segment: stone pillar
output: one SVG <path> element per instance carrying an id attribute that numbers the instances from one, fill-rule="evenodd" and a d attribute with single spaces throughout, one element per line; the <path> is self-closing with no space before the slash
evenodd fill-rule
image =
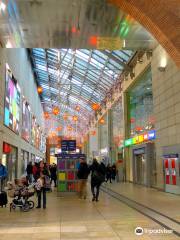
<path id="1" fill-rule="evenodd" d="M 155 127 L 157 131 L 157 138 L 155 142 L 156 148 L 156 171 L 157 180 L 156 187 L 164 190 L 163 160 L 162 162 L 163 147 L 179 145 L 180 150 L 180 69 L 179 69 L 161 46 L 158 46 L 153 53 L 152 62 L 151 64 L 152 74 L 153 98 L 154 112 L 156 123 Z M 166 66 L 165 71 L 160 71 L 158 68 L 162 62 L 163 61 Z M 167 65 L 165 64 L 167 61 Z"/>

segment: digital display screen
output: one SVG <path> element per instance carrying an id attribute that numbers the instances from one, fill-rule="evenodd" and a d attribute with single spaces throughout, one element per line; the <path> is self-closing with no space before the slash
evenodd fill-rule
<path id="1" fill-rule="evenodd" d="M 31 117 L 29 104 L 24 100 L 23 103 L 22 119 L 22 138 L 29 142 L 30 140 L 30 130 L 31 126 L 30 119 Z"/>
<path id="2" fill-rule="evenodd" d="M 8 65 L 6 63 L 6 80 L 5 95 L 5 99 L 4 118 L 4 124 L 12 130 L 17 134 L 19 134 L 19 130 L 20 114 L 20 89 Z"/>
<path id="3" fill-rule="evenodd" d="M 61 145 L 61 149 L 63 152 L 66 151 L 75 151 L 76 149 L 76 140 L 62 140 Z"/>

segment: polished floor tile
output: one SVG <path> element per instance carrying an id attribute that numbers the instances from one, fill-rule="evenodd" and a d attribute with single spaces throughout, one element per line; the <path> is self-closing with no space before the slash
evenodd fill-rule
<path id="1" fill-rule="evenodd" d="M 0 240 L 23 240 L 21 239 L 30 240 L 77 240 L 75 239 L 84 240 L 134 240 L 162 240 L 174 240 L 178 239 L 174 234 L 169 235 L 153 235 L 145 234 L 142 236 L 136 236 L 134 231 L 137 226 L 141 226 L 142 228 L 157 229 L 162 229 L 162 227 L 150 219 L 113 198 L 102 192 L 100 194 L 100 201 L 97 203 L 91 201 L 91 197 L 90 192 L 86 200 L 79 200 L 76 195 L 67 195 L 63 197 L 57 197 L 56 192 L 46 194 L 48 198 L 47 210 L 39 209 L 33 209 L 32 211 L 24 213 L 18 209 L 10 213 L 8 208 L 0 208 Z"/>

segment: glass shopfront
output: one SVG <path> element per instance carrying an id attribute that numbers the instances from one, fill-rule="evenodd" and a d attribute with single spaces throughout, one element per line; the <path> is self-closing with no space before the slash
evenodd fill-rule
<path id="1" fill-rule="evenodd" d="M 21 173 L 24 174 L 26 173 L 26 169 L 29 162 L 29 153 L 27 151 L 21 150 Z"/>
<path id="2" fill-rule="evenodd" d="M 153 102 L 152 87 L 152 83 L 151 72 L 149 68 L 140 78 L 137 82 L 128 92 L 128 117 L 129 127 L 130 125 L 129 132 L 129 138 L 143 133 L 148 131 L 152 129 L 154 129 L 154 125 L 155 121 L 153 113 Z"/>
<path id="3" fill-rule="evenodd" d="M 10 180 L 10 181 L 16 178 L 17 176 L 17 148 L 9 144 L 4 142 L 3 145 L 3 150 L 2 163 L 7 167 L 8 175 L 8 180 Z"/>
<path id="4" fill-rule="evenodd" d="M 155 129 L 155 121 L 153 111 L 153 102 L 152 85 L 151 68 L 145 71 L 127 93 L 127 115 L 126 138 L 125 145 L 126 153 L 125 151 L 126 157 L 130 160 L 129 164 L 130 176 L 130 181 L 133 181 L 135 183 L 144 185 L 148 186 L 152 186 L 155 181 L 155 175 L 152 175 L 156 172 L 155 155 L 155 147 L 154 140 L 156 136 Z"/>

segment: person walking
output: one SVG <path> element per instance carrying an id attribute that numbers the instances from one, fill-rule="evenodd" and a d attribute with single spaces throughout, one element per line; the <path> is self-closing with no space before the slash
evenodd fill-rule
<path id="1" fill-rule="evenodd" d="M 31 184 L 32 183 L 33 169 L 32 162 L 28 162 L 30 163 L 28 164 L 26 170 L 28 183 Z"/>
<path id="2" fill-rule="evenodd" d="M 99 164 L 95 158 L 94 157 L 92 165 L 90 166 L 91 176 L 91 191 L 93 196 L 92 201 L 97 201 L 95 202 L 99 201 L 99 193 L 100 187 L 103 181 L 104 183 L 105 179 L 105 172 L 102 166 L 102 164 Z"/>
<path id="3" fill-rule="evenodd" d="M 0 158 L 0 176 L 1 186 L 1 190 L 4 189 L 5 179 L 6 179 L 8 175 L 7 168 L 2 164 L 2 160 Z"/>
<path id="4" fill-rule="evenodd" d="M 112 182 L 112 169 L 109 163 L 106 168 L 106 182 L 110 181 L 111 184 Z"/>
<path id="5" fill-rule="evenodd" d="M 50 171 L 51 181 L 51 185 L 53 180 L 54 182 L 54 187 L 58 186 L 57 185 L 57 168 L 56 164 L 52 164 L 54 165 L 51 165 L 49 169 Z"/>
<path id="6" fill-rule="evenodd" d="M 115 181 L 116 179 L 116 173 L 117 173 L 116 169 L 116 165 L 114 163 L 112 166 L 112 180 Z"/>
<path id="7" fill-rule="evenodd" d="M 82 198 L 86 199 L 87 195 L 87 189 L 86 191 L 87 183 L 88 176 L 90 172 L 90 171 L 88 166 L 85 160 L 86 159 L 82 159 L 81 158 L 79 167 L 78 169 L 77 176 L 79 180 L 79 198 L 82 199 Z"/>

